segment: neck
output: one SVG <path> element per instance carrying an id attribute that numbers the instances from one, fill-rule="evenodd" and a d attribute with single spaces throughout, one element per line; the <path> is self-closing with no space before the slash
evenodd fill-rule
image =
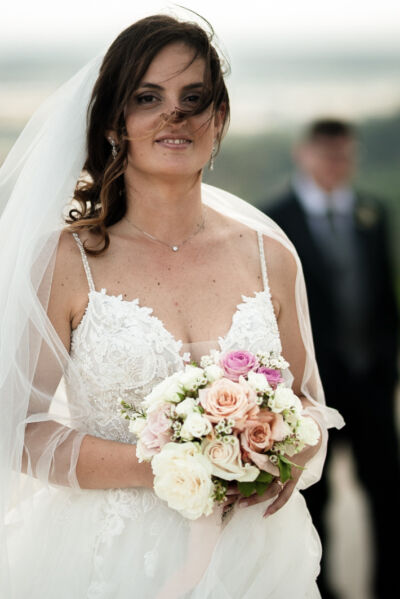
<path id="1" fill-rule="evenodd" d="M 136 178 L 134 184 L 130 180 L 129 176 L 125 176 L 125 184 L 127 200 L 127 218 L 140 229 L 168 243 L 174 244 L 180 243 L 189 236 L 203 220 L 203 209 L 201 201 L 201 177 L 188 178 L 180 180 L 147 178 L 140 177 Z"/>

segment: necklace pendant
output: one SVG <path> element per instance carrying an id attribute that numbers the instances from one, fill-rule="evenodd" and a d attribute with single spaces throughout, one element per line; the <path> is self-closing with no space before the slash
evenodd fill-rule
<path id="1" fill-rule="evenodd" d="M 171 247 L 172 251 L 177 252 L 179 250 L 179 246 L 175 245 L 174 245 L 172 246 Z"/>

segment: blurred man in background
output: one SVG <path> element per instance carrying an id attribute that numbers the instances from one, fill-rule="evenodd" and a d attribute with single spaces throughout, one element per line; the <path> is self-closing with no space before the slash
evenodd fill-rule
<path id="1" fill-rule="evenodd" d="M 384 208 L 372 198 L 355 190 L 351 184 L 357 157 L 356 129 L 350 124 L 332 118 L 313 122 L 294 151 L 298 169 L 287 192 L 268 205 L 267 212 L 284 230 L 297 249 L 304 268 L 317 358 L 328 404 L 339 409 L 346 421 L 346 428 L 331 434 L 328 454 L 323 479 L 304 493 L 315 524 L 326 548 L 325 509 L 329 498 L 327 474 L 334 446 L 344 440 L 351 444 L 359 479 L 369 498 L 371 507 L 376 571 L 375 590 L 377 599 L 388 599 L 395 596 L 398 585 L 398 561 L 393 547 L 397 547 L 399 526 L 399 486 L 398 450 L 394 411 L 394 398 L 397 379 L 397 333 L 398 315 L 393 288 Z M 319 584 L 323 599 L 337 596 L 329 586 L 324 559 Z"/>

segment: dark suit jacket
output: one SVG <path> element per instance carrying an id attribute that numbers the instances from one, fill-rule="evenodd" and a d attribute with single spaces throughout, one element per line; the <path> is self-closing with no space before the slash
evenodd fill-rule
<path id="1" fill-rule="evenodd" d="M 397 341 L 398 315 L 388 251 L 384 209 L 379 203 L 364 194 L 358 194 L 355 205 L 356 229 L 356 239 L 368 269 L 366 273 L 369 299 L 368 336 L 373 362 L 369 373 L 371 377 L 378 377 L 383 385 L 393 386 L 397 377 Z M 310 230 L 306 215 L 294 191 L 291 189 L 276 199 L 264 210 L 283 229 L 295 246 L 303 266 L 306 284 L 317 359 L 323 384 L 333 388 L 338 381 L 338 369 L 346 367 L 343 356 L 339 355 L 332 340 L 340 333 L 340 324 L 334 300 L 334 286 L 341 284 L 335 278 L 327 261 Z"/>

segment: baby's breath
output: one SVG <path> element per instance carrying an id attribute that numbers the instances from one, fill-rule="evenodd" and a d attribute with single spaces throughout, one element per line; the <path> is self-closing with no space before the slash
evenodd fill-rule
<path id="1" fill-rule="evenodd" d="M 226 500 L 227 483 L 223 482 L 222 481 L 217 479 L 214 482 L 213 499 L 218 502 L 222 502 Z"/>
<path id="2" fill-rule="evenodd" d="M 216 436 L 220 439 L 225 437 L 227 435 L 231 435 L 235 422 L 233 419 L 229 418 L 227 419 L 223 419 L 219 421 L 215 427 Z"/>

